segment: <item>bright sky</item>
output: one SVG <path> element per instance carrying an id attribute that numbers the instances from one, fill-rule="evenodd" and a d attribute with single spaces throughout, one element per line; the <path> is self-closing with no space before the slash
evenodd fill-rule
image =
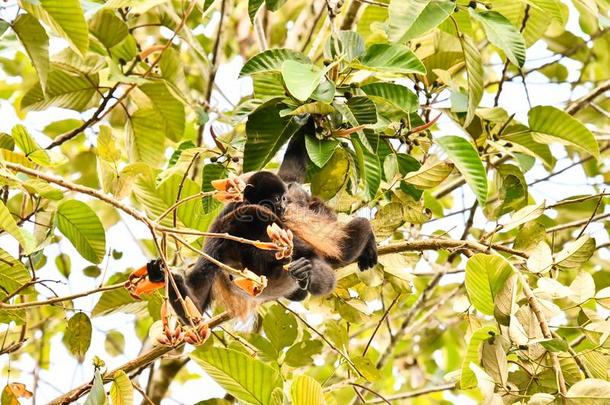
<path id="1" fill-rule="evenodd" d="M 109 369 L 116 367 L 134 357 L 142 350 L 140 342 L 133 332 L 134 315 L 117 314 L 92 319 L 94 331 L 92 343 L 83 364 L 79 364 L 66 350 L 61 341 L 61 333 L 53 338 L 51 352 L 51 364 L 48 370 L 40 370 L 37 403 L 43 403 L 92 378 L 93 369 L 91 359 L 95 354 L 104 359 Z M 123 215 L 123 221 L 107 230 L 107 248 L 122 251 L 124 256 L 119 260 L 105 261 L 99 266 L 105 271 L 106 279 L 112 274 L 130 267 L 138 267 L 148 260 L 137 245 L 133 238 L 149 238 L 147 229 L 131 218 Z M 63 281 L 59 284 L 51 285 L 56 294 L 63 295 L 87 290 L 98 287 L 101 280 L 85 277 L 80 270 L 91 264 L 82 258 L 66 240 L 58 246 L 53 244 L 44 251 L 52 259 L 61 251 L 68 254 L 72 261 L 72 273 L 68 282 L 56 271 L 53 259 L 39 273 L 45 277 Z M 43 112 L 30 112 L 22 122 L 17 117 L 11 104 L 5 100 L 0 100 L 0 131 L 9 132 L 16 123 L 23 123 L 34 134 L 43 145 L 50 141 L 40 133 L 48 123 L 63 118 L 88 118 L 92 112 L 81 115 L 77 113 L 53 108 Z M 537 202 L 546 199 L 549 204 L 569 196 L 594 192 L 593 187 L 581 184 L 584 174 L 578 166 L 557 177 L 552 181 L 539 184 L 529 191 Z M 576 98 L 586 93 L 586 89 L 578 89 L 571 94 L 570 84 L 550 84 L 542 74 L 531 74 L 529 88 L 532 105 L 550 105 L 563 106 L 567 100 Z M 188 403 L 223 394 L 223 390 L 207 377 L 187 381 L 184 385 L 173 384 L 168 398 L 162 404 Z M 250 94 L 252 87 L 249 79 L 236 79 L 243 62 L 239 57 L 227 63 L 222 64 L 216 77 L 216 82 L 233 103 L 237 103 L 242 96 Z M 526 123 L 528 109 L 522 84 L 517 82 L 506 82 L 500 103 L 509 113 L 516 113 L 516 118 Z M 24 354 L 19 361 L 8 364 L 7 356 L 0 357 L 0 369 L 4 372 L 11 368 L 11 381 L 19 381 L 32 388 L 35 361 Z M 437 229 L 448 230 L 453 237 L 460 238 L 465 218 L 458 215 L 424 226 L 421 234 L 428 234 Z M 110 357 L 104 350 L 105 333 L 112 330 L 117 330 L 123 333 L 126 339 L 124 355 Z M 549 53 L 540 42 L 527 50 L 526 68 L 534 67 L 549 61 Z M 453 194 L 456 202 L 454 210 L 472 206 L 474 195 L 467 189 L 463 196 L 459 191 Z M 89 314 L 99 297 L 98 296 L 79 298 L 74 301 L 74 307 Z M 462 132 L 444 117 L 439 123 L 442 130 L 435 133 L 445 135 L 456 135 Z M 607 236 L 601 224 L 593 224 L 587 229 L 597 240 L 598 245 L 607 241 Z M 17 243 L 7 235 L 0 237 L 0 246 L 12 254 L 17 255 Z M 221 109 L 230 109 L 231 105 L 215 90 L 211 101 Z M 543 177 L 548 173 L 538 165 L 525 175 L 528 181 Z M 570 72 L 569 80 L 577 80 L 579 64 L 563 59 Z M 568 28 L 577 35 L 581 34 L 572 8 Z M 203 32 L 214 32 L 218 19 L 217 15 Z M 66 46 L 62 40 L 53 40 L 51 48 L 58 50 Z M 196 365 L 188 363 L 187 370 L 199 375 L 203 372 Z M 482 105 L 493 106 L 493 94 L 486 94 Z M 0 10 L 0 16 L 14 17 L 15 9 Z M 558 159 L 565 156 L 563 149 L 559 147 L 552 150 Z M 484 224 L 486 219 L 479 212 L 474 223 Z M 140 378 L 141 385 L 146 385 L 148 371 L 144 371 Z M 560 161 L 555 169 L 567 166 L 570 161 Z M 0 56 L 12 55 L 13 50 L 0 51 Z M 42 296 L 52 296 L 49 290 L 40 289 Z M 426 270 L 425 265 L 421 260 L 417 270 Z M 455 282 L 456 278 L 447 278 L 444 282 Z M 320 317 L 312 316 L 312 322 L 320 321 Z M 498 58 L 496 68 L 501 70 L 501 62 Z M 0 69 L 0 79 L 5 79 L 5 75 Z M 594 179 L 595 183 L 600 184 L 602 179 Z M 90 137 L 91 144 L 95 143 L 95 138 Z M 67 311 L 66 316 L 71 316 L 73 312 Z M 140 400 L 136 391 L 136 402 Z M 4 378 L 0 386 L 4 386 Z"/>

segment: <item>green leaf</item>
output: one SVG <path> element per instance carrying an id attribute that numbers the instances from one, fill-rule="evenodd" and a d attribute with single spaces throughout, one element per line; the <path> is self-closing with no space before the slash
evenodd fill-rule
<path id="1" fill-rule="evenodd" d="M 34 5 L 28 2 L 22 3 L 26 10 L 35 15 L 38 19 L 43 21 L 47 24 L 60 36 L 67 39 L 72 49 L 81 55 L 84 56 L 89 47 L 89 42 L 88 29 L 83 10 L 79 0 L 39 0 L 39 5 Z"/>
<path id="2" fill-rule="evenodd" d="M 110 388 L 110 399 L 112 405 L 133 405 L 133 387 L 131 381 L 124 371 L 118 370 L 114 375 L 112 384 Z"/>
<path id="3" fill-rule="evenodd" d="M 165 136 L 165 122 L 156 109 L 148 108 L 150 109 L 140 109 L 134 112 L 128 122 L 127 129 L 127 140 L 126 145 L 128 152 L 130 162 L 144 162 L 154 167 L 158 166 L 163 160 L 164 152 L 163 147 Z"/>
<path id="4" fill-rule="evenodd" d="M 27 130 L 23 125 L 17 123 L 12 129 L 11 134 L 14 140 L 16 145 L 21 149 L 26 156 L 39 149 L 41 147 L 36 143 Z"/>
<path id="5" fill-rule="evenodd" d="M 111 127 L 102 124 L 99 128 L 99 133 L 97 139 L 97 155 L 102 159 L 108 162 L 113 163 L 118 161 L 121 157 L 121 152 L 117 146 L 116 138 L 113 136 Z"/>
<path id="6" fill-rule="evenodd" d="M 509 263 L 500 257 L 491 255 L 481 254 L 476 254 L 469 259 L 466 266 L 465 281 L 466 289 L 471 303 L 477 310 L 486 315 L 493 315 L 495 298 L 507 279 L 512 274 L 513 270 Z"/>
<path id="7" fill-rule="evenodd" d="M 289 110 L 280 112 L 280 116 L 284 116 L 288 115 L 295 116 L 306 114 L 325 115 L 335 112 L 335 109 L 329 104 L 318 101 L 304 104 L 291 111 Z"/>
<path id="8" fill-rule="evenodd" d="M 136 198 L 144 207 L 149 217 L 155 218 L 176 202 L 178 198 L 178 190 L 182 187 L 181 198 L 185 198 L 197 194 L 200 190 L 199 185 L 189 178 L 183 179 L 182 175 L 174 174 L 156 186 L 156 173 L 152 173 L 139 176 L 135 181 L 133 190 Z M 214 211 L 210 214 L 206 214 L 203 209 L 201 202 L 197 200 L 192 200 L 179 206 L 177 210 L 178 225 L 200 230 L 206 230 L 210 223 L 215 218 Z M 173 226 L 171 214 L 161 224 L 168 226 Z"/>
<path id="9" fill-rule="evenodd" d="M 101 222 L 93 209 L 83 202 L 76 200 L 67 200 L 59 205 L 57 212 L 57 227 L 70 241 L 82 257 L 94 263 L 99 263 L 103 260 L 105 253 L 105 233 Z"/>
<path id="10" fill-rule="evenodd" d="M 420 37 L 444 22 L 455 10 L 455 3 L 449 0 L 431 0 L 421 12 L 415 21 L 402 37 L 399 42 L 403 43 L 409 40 Z"/>
<path id="11" fill-rule="evenodd" d="M 477 381 L 475 374 L 470 368 L 470 362 L 474 363 L 478 365 L 480 363 L 481 355 L 480 349 L 483 342 L 498 333 L 494 326 L 484 326 L 473 333 L 468 344 L 468 347 L 462 364 L 460 382 L 460 389 L 464 390 L 476 387 Z"/>
<path id="12" fill-rule="evenodd" d="M 101 376 L 99 370 L 96 369 L 94 376 L 93 383 L 91 390 L 84 404 L 85 405 L 105 405 L 107 401 L 106 392 L 105 394 L 104 384 Z"/>
<path id="13" fill-rule="evenodd" d="M 204 166 L 202 172 L 202 186 L 201 190 L 204 192 L 214 191 L 214 188 L 211 183 L 214 180 L 225 178 L 227 175 L 227 168 L 223 164 L 217 163 L 212 163 Z M 221 204 L 216 200 L 211 195 L 203 198 L 203 204 L 204 212 L 208 213 Z"/>
<path id="14" fill-rule="evenodd" d="M 419 106 L 419 102 L 416 94 L 406 87 L 398 84 L 390 83 L 378 82 L 365 85 L 361 88 L 374 102 L 378 98 L 386 100 L 394 106 L 405 113 L 411 113 L 416 112 Z"/>
<path id="15" fill-rule="evenodd" d="M 501 225 L 504 232 L 507 232 L 518 227 L 523 224 L 526 224 L 536 219 L 541 216 L 544 212 L 545 207 L 545 203 L 543 200 L 540 204 L 536 205 L 532 205 L 526 206 L 513 213 L 508 220 L 499 221 L 499 225 Z"/>
<path id="16" fill-rule="evenodd" d="M 339 144 L 339 141 L 333 139 L 325 140 L 321 140 L 309 135 L 305 139 L 305 143 L 307 152 L 311 160 L 315 165 L 319 167 L 323 167 L 329 160 L 332 157 L 335 150 Z"/>
<path id="17" fill-rule="evenodd" d="M 284 358 L 284 362 L 291 367 L 304 367 L 313 364 L 312 356 L 320 353 L 323 347 L 322 341 L 316 340 L 300 340 L 288 349 Z"/>
<path id="18" fill-rule="evenodd" d="M 343 60 L 350 62 L 357 58 L 365 52 L 365 44 L 361 35 L 353 31 L 342 30 L 337 32 L 335 41 L 332 37 L 327 40 L 324 51 L 325 55 L 329 60 L 342 55 Z M 339 49 L 336 53 L 336 46 L 338 42 Z"/>
<path id="19" fill-rule="evenodd" d="M 263 321 L 263 327 L 266 336 L 278 351 L 293 344 L 298 335 L 298 326 L 295 317 L 283 307 L 279 305 L 272 305 L 266 312 Z"/>
<path id="20" fill-rule="evenodd" d="M 157 113 L 164 120 L 164 134 L 170 139 L 176 142 L 182 138 L 185 128 L 185 113 L 184 106 L 180 100 L 172 93 L 167 85 L 164 81 L 155 81 L 155 82 L 144 84 L 138 87 L 150 98 Z"/>
<path id="21" fill-rule="evenodd" d="M 11 293 L 24 285 L 31 280 L 30 274 L 22 263 L 11 256 L 4 250 L 0 248 L 0 288 L 0 292 L 4 290 L 9 293 Z M 0 223 L 2 220 L 2 210 L 5 205 L 0 205 Z"/>
<path id="22" fill-rule="evenodd" d="M 144 301 L 136 301 L 125 288 L 120 289 L 112 290 L 103 292 L 99 300 L 94 307 L 91 314 L 92 317 L 101 316 L 120 311 L 123 313 L 143 313 L 146 309 L 147 303 Z M 123 282 L 127 280 L 127 275 L 125 274 L 119 273 L 112 276 L 108 281 L 107 285 Z"/>
<path id="23" fill-rule="evenodd" d="M 355 150 L 356 160 L 361 177 L 365 179 L 365 189 L 367 194 L 370 199 L 374 199 L 381 182 L 381 174 L 382 172 L 381 163 L 377 154 L 368 150 L 357 137 L 352 136 L 351 140 Z"/>
<path id="24" fill-rule="evenodd" d="M 466 66 L 468 97 L 468 105 L 467 112 L 463 126 L 467 127 L 475 116 L 475 112 L 478 107 L 483 95 L 483 67 L 481 55 L 476 45 L 470 37 L 461 34 L 460 41 Z"/>
<path id="25" fill-rule="evenodd" d="M 34 247 L 34 241 L 27 237 L 23 230 L 18 226 L 10 211 L 0 199 L 0 229 L 5 231 L 16 239 L 19 243 L 21 247 L 23 247 L 26 253 L 31 253 Z"/>
<path id="26" fill-rule="evenodd" d="M 7 22 L 4 20 L 0 19 L 0 38 L 6 32 L 11 25 Z"/>
<path id="27" fill-rule="evenodd" d="M 542 143 L 557 142 L 564 144 L 573 146 L 591 155 L 597 159 L 600 158 L 599 146 L 593 135 L 582 123 L 565 112 L 555 107 L 549 106 L 538 106 L 531 109 L 528 114 L 528 121 L 535 140 Z"/>
<path id="28" fill-rule="evenodd" d="M 89 22 L 89 29 L 94 36 L 108 49 L 118 44 L 126 38 L 129 34 L 128 28 L 124 21 L 119 18 L 111 9 L 102 9 L 97 12 Z"/>
<path id="29" fill-rule="evenodd" d="M 107 333 L 104 343 L 104 347 L 107 353 L 113 356 L 117 356 L 124 353 L 125 345 L 125 338 L 123 334 L 118 331 L 114 330 Z"/>
<path id="30" fill-rule="evenodd" d="M 229 349 L 214 347 L 205 350 L 198 349 L 188 355 L 199 365 L 221 386 L 229 393 L 241 401 L 263 405 L 271 403 L 272 393 L 275 388 L 281 388 L 283 383 L 281 376 L 276 370 L 262 362 L 244 353 Z"/>
<path id="31" fill-rule="evenodd" d="M 556 338 L 552 339 L 544 339 L 537 342 L 547 350 L 553 352 L 566 352 L 569 350 L 568 343 L 564 339 L 560 338 Z"/>
<path id="32" fill-rule="evenodd" d="M 375 235 L 381 238 L 391 236 L 393 232 L 405 222 L 404 218 L 403 205 L 397 202 L 392 202 L 379 208 L 374 218 L 371 222 Z"/>
<path id="33" fill-rule="evenodd" d="M 299 130 L 304 123 L 296 117 L 280 117 L 280 107 L 274 99 L 260 106 L 260 107 L 249 116 L 246 126 L 247 139 L 244 151 L 244 171 L 259 170 L 272 159 L 275 154 L 286 141 Z"/>
<path id="34" fill-rule="evenodd" d="M 55 264 L 59 272 L 66 278 L 68 278 L 70 274 L 71 270 L 71 260 L 70 256 L 64 253 L 60 253 L 62 254 L 57 255 L 55 259 Z"/>
<path id="35" fill-rule="evenodd" d="M 367 357 L 361 356 L 357 356 L 352 358 L 354 364 L 358 370 L 367 380 L 371 381 L 375 381 L 379 380 L 382 376 L 380 370 L 376 368 L 375 364 Z"/>
<path id="36" fill-rule="evenodd" d="M 448 155 L 449 159 L 453 162 L 475 194 L 480 205 L 484 206 L 486 202 L 488 189 L 486 172 L 482 162 L 476 150 L 471 143 L 460 137 L 454 136 L 447 136 L 437 139 L 438 143 Z"/>
<path id="37" fill-rule="evenodd" d="M 282 5 L 286 3 L 287 0 L 265 0 L 266 6 L 269 11 L 277 11 Z"/>
<path id="38" fill-rule="evenodd" d="M 327 200 L 333 197 L 343 186 L 348 179 L 349 169 L 349 161 L 347 152 L 341 148 L 338 148 L 320 171 L 315 174 L 311 181 L 311 188 L 312 194 Z"/>
<path id="39" fill-rule="evenodd" d="M 299 375 L 293 379 L 290 391 L 292 403 L 294 405 L 325 405 L 326 403 L 321 384 L 310 376 L 304 375 Z"/>
<path id="40" fill-rule="evenodd" d="M 577 382 L 568 390 L 567 395 L 568 400 L 571 403 L 576 403 L 586 405 L 593 405 L 605 403 L 610 399 L 610 382 L 602 379 L 587 378 Z"/>
<path id="41" fill-rule="evenodd" d="M 275 72 L 256 74 L 252 75 L 254 95 L 258 99 L 265 101 L 275 98 L 283 98 L 289 95 L 288 94 L 284 86 L 281 73 Z"/>
<path id="42" fill-rule="evenodd" d="M 12 27 L 22 43 L 28 54 L 37 72 L 41 84 L 41 88 L 46 88 L 47 79 L 49 68 L 49 37 L 44 29 L 37 19 L 28 14 L 21 14 L 15 20 Z"/>
<path id="43" fill-rule="evenodd" d="M 17 145 L 26 155 L 31 161 L 44 166 L 56 166 L 65 163 L 67 159 L 61 152 L 55 151 L 50 151 L 42 150 L 23 125 L 17 124 L 12 130 L 12 136 Z"/>
<path id="44" fill-rule="evenodd" d="M 508 133 L 502 138 L 505 140 L 513 144 L 513 150 L 526 154 L 542 160 L 547 170 L 551 170 L 555 163 L 555 159 L 551 152 L 549 147 L 547 144 L 536 142 L 531 134 L 528 130 L 527 132 L 517 133 Z M 524 125 L 523 128 L 527 128 Z"/>
<path id="45" fill-rule="evenodd" d="M 286 61 L 291 60 L 306 63 L 310 63 L 310 60 L 306 56 L 299 52 L 294 51 L 290 49 L 277 48 L 267 50 L 256 55 L 251 58 L 245 63 L 240 72 L 239 77 L 241 77 L 257 73 L 272 72 L 280 72 L 282 69 L 282 64 Z"/>
<path id="46" fill-rule="evenodd" d="M 411 50 L 404 45 L 400 44 L 375 44 L 368 48 L 361 60 L 361 64 L 365 69 L 373 71 L 384 72 L 394 74 L 405 74 L 414 73 L 425 74 L 426 70 L 423 64 Z"/>
<path id="47" fill-rule="evenodd" d="M 349 99 L 347 103 L 348 108 L 352 113 L 355 119 L 357 124 L 362 125 L 366 125 L 375 124 L 377 121 L 377 116 L 376 109 L 375 105 L 370 98 L 363 96 L 357 96 Z"/>
<path id="48" fill-rule="evenodd" d="M 264 2 L 264 0 L 249 0 L 248 3 L 248 12 L 251 22 L 254 22 L 254 17 L 255 19 L 256 14 Z"/>
<path id="49" fill-rule="evenodd" d="M 84 111 L 91 106 L 99 84 L 99 78 L 97 74 L 93 75 L 73 75 L 54 66 L 48 74 L 46 92 L 43 92 L 40 83 L 36 84 L 26 92 L 21 101 L 21 107 L 27 110 L 33 110 L 37 111 L 44 110 L 52 106 L 80 111 Z"/>
<path id="50" fill-rule="evenodd" d="M 525 61 L 526 51 L 525 42 L 519 30 L 505 17 L 497 12 L 493 11 L 475 12 L 471 9 L 471 16 L 481 23 L 490 42 L 502 50 L 510 61 L 515 65 L 522 67 Z"/>
<path id="51" fill-rule="evenodd" d="M 594 239 L 587 235 L 584 235 L 577 239 L 566 243 L 561 251 L 555 255 L 554 262 L 561 270 L 568 270 L 579 269 L 586 263 L 587 263 L 595 251 L 596 243 Z"/>
<path id="52" fill-rule="evenodd" d="M 9 135 L 5 133 L 0 133 L 0 149 L 7 149 L 5 150 L 13 151 L 15 146 L 15 142 L 13 138 Z"/>
<path id="53" fill-rule="evenodd" d="M 387 33 L 388 39 L 392 42 L 406 42 L 403 38 L 405 34 L 412 26 L 429 3 L 431 0 L 392 0 L 389 5 L 388 10 Z"/>
<path id="54" fill-rule="evenodd" d="M 308 99 L 319 84 L 324 74 L 323 70 L 316 66 L 308 63 L 303 63 L 292 60 L 288 60 L 282 63 L 281 70 L 283 80 L 290 94 L 300 101 L 305 101 Z"/>
<path id="55" fill-rule="evenodd" d="M 70 353 L 76 357 L 81 364 L 89 347 L 91 342 L 92 326 L 89 318 L 84 312 L 79 312 L 72 316 L 68 322 L 66 330 L 64 334 L 63 341 Z"/>
<path id="56" fill-rule="evenodd" d="M 433 188 L 443 182 L 453 170 L 453 164 L 440 160 L 432 158 L 428 158 L 420 168 L 420 169 L 414 172 L 411 172 L 404 177 L 404 181 L 414 185 L 421 189 Z"/>

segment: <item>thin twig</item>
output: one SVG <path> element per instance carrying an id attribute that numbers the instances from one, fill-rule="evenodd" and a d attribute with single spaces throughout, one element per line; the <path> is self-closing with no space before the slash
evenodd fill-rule
<path id="1" fill-rule="evenodd" d="M 27 302 L 11 304 L 0 302 L 0 309 L 5 309 L 10 310 L 14 309 L 29 308 L 47 305 L 51 305 L 60 302 L 72 300 L 78 298 L 87 296 L 101 292 L 119 289 L 124 287 L 124 283 L 118 283 L 120 284 L 115 284 L 101 287 L 87 291 L 73 294 L 65 296 L 48 299 L 49 300 Z"/>
<path id="2" fill-rule="evenodd" d="M 444 391 L 452 390 L 456 388 L 456 383 L 450 383 L 442 385 L 426 388 L 403 393 L 391 396 L 386 396 L 385 400 L 386 399 L 390 401 L 397 401 L 403 399 L 412 398 L 432 393 Z M 369 404 L 381 403 L 385 401 L 379 399 L 368 401 Z"/>
<path id="3" fill-rule="evenodd" d="M 347 355 L 343 353 L 343 351 L 338 348 L 320 332 L 310 324 L 302 317 L 296 312 L 287 306 L 282 303 L 283 302 L 278 301 L 278 304 L 290 312 L 305 325 L 317 335 L 334 351 L 341 357 L 361 376 L 360 372 L 352 361 Z"/>

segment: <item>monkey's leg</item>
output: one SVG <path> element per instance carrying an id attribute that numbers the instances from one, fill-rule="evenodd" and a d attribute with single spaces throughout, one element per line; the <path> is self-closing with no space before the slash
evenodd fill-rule
<path id="1" fill-rule="evenodd" d="M 365 270 L 372 267 L 377 264 L 378 255 L 377 254 L 377 248 L 374 234 L 369 221 L 364 218 L 355 218 L 345 226 L 347 233 L 346 239 L 343 244 L 343 251 L 341 261 L 337 264 L 344 265 L 350 263 L 357 259 L 360 270 Z"/>

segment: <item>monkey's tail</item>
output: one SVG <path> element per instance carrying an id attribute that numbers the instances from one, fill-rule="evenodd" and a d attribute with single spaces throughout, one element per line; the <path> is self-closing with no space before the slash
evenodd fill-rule
<path id="1" fill-rule="evenodd" d="M 315 127 L 311 118 L 298 133 L 293 136 L 289 143 L 278 173 L 279 176 L 286 182 L 296 182 L 301 184 L 305 181 L 308 163 L 308 156 L 305 144 L 305 134 L 315 134 Z"/>

